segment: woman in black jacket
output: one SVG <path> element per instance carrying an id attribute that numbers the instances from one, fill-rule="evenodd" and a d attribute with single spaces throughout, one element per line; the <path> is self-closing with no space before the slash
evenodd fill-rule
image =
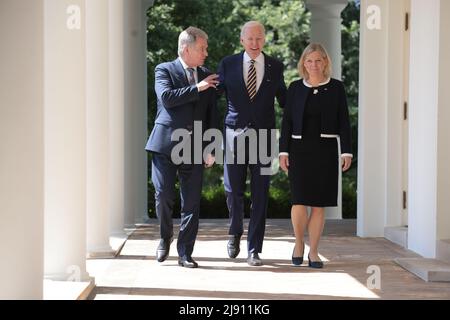
<path id="1" fill-rule="evenodd" d="M 351 147 L 351 131 L 345 90 L 341 81 L 330 78 L 331 70 L 331 60 L 323 46 L 316 43 L 311 43 L 306 47 L 301 56 L 298 65 L 299 72 L 302 79 L 292 82 L 289 88 L 283 118 L 280 142 L 280 166 L 289 176 L 292 203 L 291 218 L 295 234 L 296 241 L 292 256 L 292 263 L 297 266 L 302 264 L 304 249 L 304 233 L 307 226 L 309 235 L 310 247 L 308 258 L 308 266 L 315 268 L 323 268 L 323 262 L 319 259 L 318 246 L 324 225 L 324 207 L 331 206 L 337 206 L 339 163 L 341 162 L 343 172 L 349 168 L 352 160 Z M 340 161 L 338 153 L 338 137 L 340 138 L 341 150 Z M 309 219 L 307 207 L 311 207 Z"/>

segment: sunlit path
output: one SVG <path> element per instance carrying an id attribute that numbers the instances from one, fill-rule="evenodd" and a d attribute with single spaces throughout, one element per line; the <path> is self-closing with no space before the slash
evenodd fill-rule
<path id="1" fill-rule="evenodd" d="M 97 286 L 90 298 L 101 299 L 419 299 L 423 298 L 442 299 L 450 299 L 450 286 L 445 283 L 427 283 L 397 265 L 392 259 L 403 257 L 416 257 L 416 255 L 382 238 L 359 238 L 354 235 L 355 220 L 327 220 L 321 248 L 321 255 L 326 267 L 320 271 L 307 267 L 307 261 L 300 267 L 293 267 L 290 260 L 294 238 L 289 220 L 268 220 L 262 255 L 264 265 L 260 267 L 251 267 L 246 263 L 245 248 L 245 237 L 241 246 L 243 250 L 235 260 L 229 259 L 226 252 L 227 232 L 227 220 L 202 220 L 193 256 L 199 264 L 199 269 L 188 269 L 177 266 L 176 241 L 172 243 L 169 259 L 162 263 L 155 262 L 155 253 L 159 240 L 156 220 L 143 225 L 132 234 L 118 256 L 113 259 L 102 259 L 88 260 L 88 272 L 95 277 Z M 381 289 L 368 288 L 376 283 L 369 278 L 373 272 L 368 266 L 380 267 L 380 281 Z M 305 258 L 308 251 L 306 246 Z"/>

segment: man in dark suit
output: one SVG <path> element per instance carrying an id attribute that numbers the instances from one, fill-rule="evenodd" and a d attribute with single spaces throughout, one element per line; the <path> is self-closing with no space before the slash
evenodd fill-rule
<path id="1" fill-rule="evenodd" d="M 246 186 L 247 168 L 251 172 L 251 209 L 247 240 L 248 257 L 247 261 L 249 265 L 256 266 L 263 265 L 260 256 L 264 237 L 270 175 L 262 171 L 271 165 L 262 162 L 255 146 L 260 146 L 266 145 L 270 149 L 270 143 L 263 137 L 258 135 L 261 129 L 271 130 L 275 128 L 275 120 L 274 101 L 276 97 L 281 107 L 284 107 L 286 92 L 282 63 L 262 52 L 265 41 L 265 30 L 263 25 L 256 21 L 251 21 L 244 24 L 241 30 L 240 41 L 244 48 L 244 52 L 226 57 L 219 64 L 219 92 L 224 91 L 226 95 L 227 107 L 225 118 L 226 161 L 224 165 L 224 182 L 230 218 L 229 239 L 227 246 L 229 258 L 234 258 L 240 253 L 240 239 L 243 233 L 244 203 L 244 194 Z M 245 140 L 243 146 L 237 147 L 240 135 L 252 132 L 256 132 L 258 142 Z M 245 152 L 244 163 L 235 163 L 240 157 L 239 152 Z M 248 160 L 258 154 L 256 162 Z"/>
<path id="2" fill-rule="evenodd" d="M 177 174 L 180 184 L 181 208 L 181 220 L 177 243 L 178 262 L 181 267 L 195 268 L 199 265 L 191 258 L 198 230 L 200 202 L 203 172 L 203 167 L 213 166 L 214 157 L 210 155 L 203 162 L 197 163 L 193 162 L 194 157 L 188 157 L 188 161 L 175 161 L 171 150 L 180 142 L 172 140 L 172 134 L 176 131 L 186 131 L 191 138 L 181 142 L 191 145 L 193 140 L 203 138 L 194 136 L 197 132 L 194 128 L 194 121 L 201 121 L 203 131 L 209 128 L 217 128 L 216 93 L 217 76 L 202 66 L 207 56 L 207 33 L 195 27 L 190 27 L 180 33 L 178 41 L 178 58 L 173 61 L 160 64 L 155 68 L 155 89 L 157 97 L 157 112 L 154 126 L 147 143 L 146 150 L 152 152 L 152 180 L 155 190 L 155 199 L 156 213 L 160 222 L 160 231 L 161 239 L 156 254 L 158 262 L 164 262 L 169 254 L 170 245 L 173 239 L 173 229 L 172 214 L 175 195 L 175 186 Z M 188 147 L 192 152 L 195 148 Z"/>

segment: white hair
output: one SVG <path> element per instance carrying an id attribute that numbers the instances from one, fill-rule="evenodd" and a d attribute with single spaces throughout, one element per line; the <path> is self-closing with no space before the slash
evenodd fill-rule
<path id="1" fill-rule="evenodd" d="M 261 28 L 264 35 L 265 33 L 265 29 L 263 25 L 258 21 L 248 21 L 242 26 L 241 31 L 240 37 L 242 38 L 244 36 L 246 28 L 257 26 Z"/>
<path id="2" fill-rule="evenodd" d="M 198 37 L 208 40 L 208 37 L 206 33 L 202 30 L 198 28 L 194 27 L 191 26 L 181 32 L 178 39 L 178 55 L 181 56 L 186 46 L 190 46 L 194 45 Z"/>

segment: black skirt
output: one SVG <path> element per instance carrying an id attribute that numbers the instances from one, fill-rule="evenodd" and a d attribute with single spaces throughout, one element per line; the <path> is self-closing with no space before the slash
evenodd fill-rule
<path id="1" fill-rule="evenodd" d="M 336 138 L 322 138 L 313 143 L 300 139 L 292 139 L 289 155 L 289 178 L 292 204 L 298 204 L 317 207 L 337 206 L 338 184 L 338 155 L 337 142 Z"/>
<path id="2" fill-rule="evenodd" d="M 337 138 L 320 138 L 321 127 L 320 122 L 320 109 L 318 103 L 317 95 L 310 93 L 305 106 L 302 139 L 296 139 L 292 138 L 290 142 L 289 155 L 289 169 L 288 173 L 289 177 L 291 194 L 291 201 L 293 205 L 297 204 L 318 207 L 329 207 L 337 206 L 339 165 L 338 158 L 338 151 Z"/>

